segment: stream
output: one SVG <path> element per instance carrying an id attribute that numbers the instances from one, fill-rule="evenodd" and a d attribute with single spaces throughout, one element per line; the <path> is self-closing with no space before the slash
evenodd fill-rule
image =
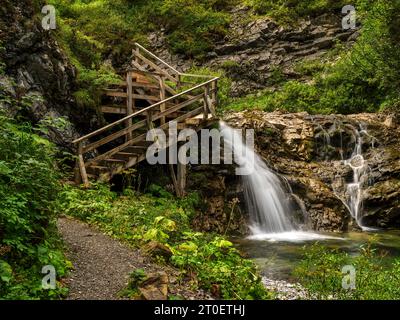
<path id="1" fill-rule="evenodd" d="M 333 248 L 342 250 L 352 255 L 357 255 L 359 251 L 359 247 L 365 244 L 372 238 L 376 239 L 375 247 L 386 251 L 388 255 L 384 258 L 389 260 L 400 256 L 400 230 L 395 230 L 391 231 L 378 231 L 372 232 L 368 231 L 360 232 L 352 232 L 339 234 L 319 233 L 310 233 L 310 235 L 319 236 L 320 239 L 294 239 L 271 239 L 260 240 L 248 238 L 247 239 L 233 238 L 232 241 L 239 250 L 243 252 L 257 264 L 260 269 L 262 276 L 272 279 L 280 280 L 293 281 L 292 273 L 297 264 L 303 259 L 302 250 L 304 246 L 309 246 L 316 242 L 320 243 L 329 248 Z"/>
<path id="2" fill-rule="evenodd" d="M 368 184 L 369 178 L 368 162 L 363 158 L 363 137 L 369 135 L 363 126 L 350 128 L 352 133 L 354 149 L 346 157 L 341 152 L 343 164 L 350 166 L 353 171 L 353 181 L 348 181 L 342 201 L 346 206 L 354 220 L 363 231 L 342 233 L 325 233 L 313 231 L 306 225 L 294 221 L 289 198 L 287 194 L 291 192 L 285 185 L 280 177 L 268 167 L 260 156 L 252 149 L 245 145 L 240 132 L 221 122 L 220 127 L 225 142 L 225 146 L 232 150 L 235 156 L 237 166 L 249 173 L 242 176 L 243 186 L 247 207 L 250 217 L 249 225 L 250 235 L 246 238 L 236 238 L 232 239 L 237 248 L 243 252 L 259 266 L 262 276 L 267 279 L 291 282 L 296 282 L 292 274 L 296 266 L 303 258 L 303 247 L 317 242 L 329 248 L 339 249 L 353 255 L 359 254 L 360 245 L 368 244 L 369 240 L 374 239 L 374 247 L 386 251 L 385 261 L 400 256 L 400 231 L 382 231 L 364 226 L 362 219 L 362 199 L 363 187 Z M 331 145 L 329 132 L 325 132 L 325 145 Z M 330 131 L 337 132 L 336 125 Z"/>

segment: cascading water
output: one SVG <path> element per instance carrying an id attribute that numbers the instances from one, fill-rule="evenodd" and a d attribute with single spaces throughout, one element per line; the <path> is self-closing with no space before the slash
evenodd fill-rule
<path id="1" fill-rule="evenodd" d="M 234 152 L 236 163 L 250 174 L 243 176 L 246 201 L 248 208 L 251 213 L 251 229 L 253 233 L 267 232 L 272 233 L 281 233 L 296 230 L 288 217 L 290 213 L 289 208 L 285 200 L 286 196 L 280 181 L 278 177 L 268 168 L 259 156 L 244 143 L 240 131 L 235 130 L 221 122 L 221 130 L 225 143 L 225 147 L 229 147 Z"/>
<path id="2" fill-rule="evenodd" d="M 253 235 L 248 238 L 255 240 L 268 240 L 275 241 L 279 240 L 288 241 L 297 241 L 328 238 L 318 234 L 301 231 L 290 219 L 291 210 L 287 200 L 287 195 L 278 176 L 270 170 L 261 158 L 249 147 L 244 142 L 240 131 L 236 130 L 221 122 L 220 125 L 221 133 L 224 139 L 224 146 L 232 150 L 235 156 L 235 163 L 249 173 L 243 176 L 243 184 L 245 192 L 246 203 L 250 214 L 250 229 Z"/>
<path id="3" fill-rule="evenodd" d="M 351 182 L 346 183 L 343 176 L 337 175 L 332 186 L 337 197 L 345 204 L 353 218 L 362 229 L 369 229 L 362 225 L 363 212 L 362 207 L 363 188 L 368 182 L 370 169 L 367 162 L 364 157 L 363 150 L 364 143 L 370 143 L 373 149 L 376 139 L 370 135 L 362 124 L 358 124 L 358 127 L 351 123 L 342 122 L 335 118 L 332 125 L 328 128 L 324 128 L 321 124 L 316 123 L 315 125 L 317 132 L 316 137 L 319 141 L 320 147 L 317 149 L 319 153 L 319 158 L 325 161 L 333 161 L 340 159 L 342 164 L 351 168 L 353 172 L 353 178 Z"/>
<path id="4" fill-rule="evenodd" d="M 346 192 L 348 196 L 347 206 L 352 216 L 356 221 L 361 228 L 365 228 L 362 224 L 362 197 L 363 187 L 368 179 L 368 165 L 364 158 L 363 153 L 362 147 L 364 142 L 363 139 L 363 135 L 368 135 L 368 133 L 361 124 L 359 130 L 355 130 L 356 144 L 352 155 L 350 159 L 345 161 L 345 164 L 350 166 L 353 171 L 353 182 L 347 184 Z M 373 142 L 372 145 L 373 148 Z"/>

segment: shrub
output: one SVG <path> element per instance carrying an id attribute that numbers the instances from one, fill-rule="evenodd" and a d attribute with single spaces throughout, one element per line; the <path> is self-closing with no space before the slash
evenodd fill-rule
<path id="1" fill-rule="evenodd" d="M 57 290 L 45 291 L 41 286 L 41 268 L 46 265 L 52 264 L 56 269 L 58 277 L 62 277 L 67 272 L 67 265 L 55 233 L 55 215 L 54 204 L 59 188 L 56 172 L 53 162 L 53 148 L 47 141 L 33 134 L 28 126 L 21 127 L 16 125 L 9 119 L 0 114 L 0 197 L 1 201 L 0 210 L 0 297 L 7 299 L 56 298 L 66 292 L 59 284 Z"/>
<path id="2" fill-rule="evenodd" d="M 161 187 L 153 185 L 148 189 L 152 194 L 142 195 L 137 195 L 133 192 L 124 192 L 127 196 L 120 196 L 110 191 L 108 187 L 103 185 L 95 185 L 93 189 L 85 190 L 66 186 L 59 199 L 60 211 L 97 225 L 108 234 L 125 241 L 134 246 L 142 246 L 151 241 L 160 242 L 172 251 L 172 256 L 168 262 L 180 269 L 183 278 L 189 275 L 198 279 L 198 286 L 207 290 L 214 290 L 216 294 L 225 299 L 263 299 L 272 297 L 265 290 L 261 282 L 254 264 L 250 261 L 242 258 L 239 253 L 230 242 L 221 237 L 211 234 L 206 234 L 192 231 L 190 222 L 195 213 L 195 209 L 199 202 L 198 194 L 192 194 L 182 199 L 176 199 Z M 192 284 L 197 288 L 196 281 Z"/>

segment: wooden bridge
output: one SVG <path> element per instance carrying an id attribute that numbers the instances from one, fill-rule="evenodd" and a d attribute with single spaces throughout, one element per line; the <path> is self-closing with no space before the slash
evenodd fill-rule
<path id="1" fill-rule="evenodd" d="M 217 118 L 215 110 L 217 106 L 218 77 L 180 73 L 174 68 L 137 43 L 133 53 L 132 68 L 127 71 L 125 80 L 121 76 L 121 82 L 105 90 L 100 109 L 105 116 L 113 117 L 115 121 L 74 141 L 77 148 L 77 162 L 75 172 L 75 183 L 89 186 L 89 180 L 97 180 L 106 181 L 145 160 L 147 148 L 154 142 L 146 140 L 147 132 L 152 129 L 168 130 L 169 126 L 172 121 L 176 122 L 179 130 L 186 128 L 192 128 L 198 130 L 208 125 Z M 172 165 L 170 167 L 174 184 L 178 195 L 183 193 L 185 181 L 185 167 L 177 164 L 177 176 Z"/>

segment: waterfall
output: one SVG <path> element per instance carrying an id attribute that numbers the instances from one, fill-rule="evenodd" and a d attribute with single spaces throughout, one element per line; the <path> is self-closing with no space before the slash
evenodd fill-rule
<path id="1" fill-rule="evenodd" d="M 277 175 L 270 170 L 259 156 L 255 153 L 253 149 L 247 146 L 244 142 L 241 134 L 241 130 L 236 130 L 221 122 L 221 133 L 224 139 L 225 147 L 233 151 L 236 164 L 242 168 L 248 170 L 249 174 L 242 176 L 246 202 L 250 216 L 250 228 L 253 235 L 264 233 L 282 233 L 296 230 L 296 228 L 289 219 L 290 211 L 286 195 L 281 182 Z"/>
<path id="2" fill-rule="evenodd" d="M 350 159 L 346 160 L 345 164 L 351 167 L 353 171 L 353 181 L 347 184 L 346 188 L 346 192 L 348 196 L 347 206 L 352 216 L 360 227 L 363 228 L 362 223 L 362 199 L 363 187 L 368 179 L 368 165 L 364 158 L 363 153 L 362 147 L 364 142 L 363 139 L 363 135 L 368 135 L 368 133 L 361 124 L 359 129 L 355 131 L 356 142 L 355 147 Z M 374 146 L 372 143 L 372 147 Z"/>

